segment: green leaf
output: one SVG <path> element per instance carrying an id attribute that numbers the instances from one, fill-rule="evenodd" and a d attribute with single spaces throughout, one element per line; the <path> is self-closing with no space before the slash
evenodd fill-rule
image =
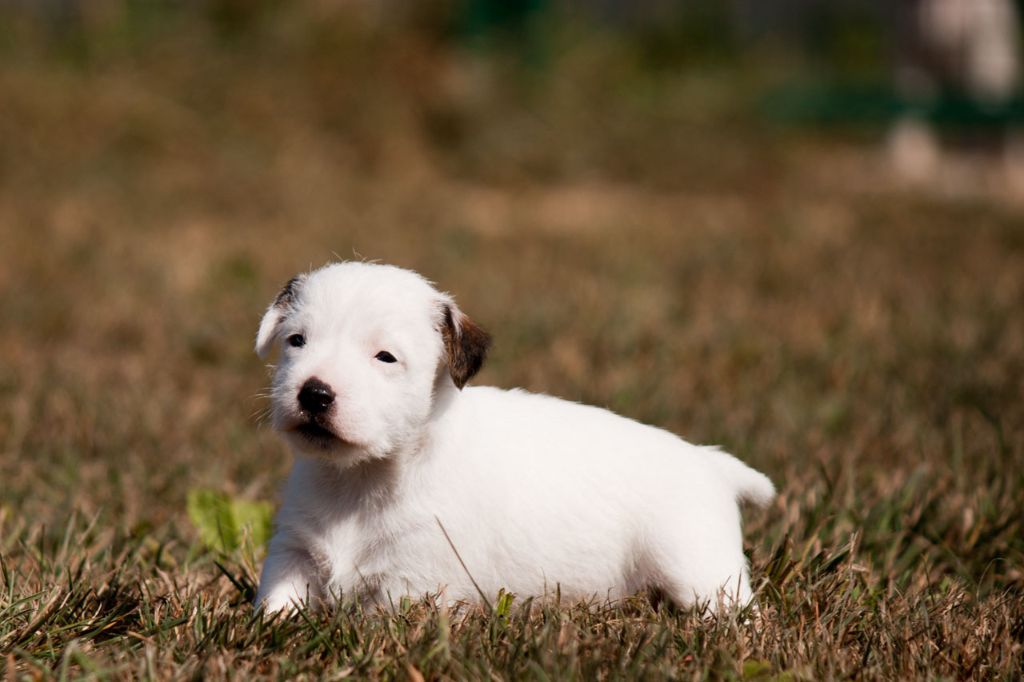
<path id="1" fill-rule="evenodd" d="M 515 598 L 514 594 L 501 589 L 499 592 L 497 600 L 495 604 L 495 613 L 497 616 L 506 618 L 510 615 L 513 602 Z"/>
<path id="2" fill-rule="evenodd" d="M 224 553 L 238 549 L 247 535 L 251 538 L 253 545 L 259 547 L 267 544 L 271 531 L 272 505 L 267 502 L 255 502 L 232 498 L 224 493 L 207 489 L 193 489 L 188 492 L 187 503 L 189 517 L 198 532 L 203 543 L 212 549 Z"/>

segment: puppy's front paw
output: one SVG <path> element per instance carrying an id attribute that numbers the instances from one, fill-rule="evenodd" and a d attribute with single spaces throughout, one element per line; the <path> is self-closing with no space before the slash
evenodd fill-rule
<path id="1" fill-rule="evenodd" d="M 318 584 L 313 578 L 313 570 L 307 554 L 293 551 L 274 551 L 274 543 L 279 540 L 276 536 L 271 542 L 271 551 L 266 560 L 261 577 L 258 592 L 254 604 L 256 608 L 262 608 L 269 613 L 285 610 L 290 611 L 316 601 L 320 593 Z"/>
<path id="2" fill-rule="evenodd" d="M 263 609 L 267 614 L 282 612 L 288 613 L 293 612 L 299 608 L 304 608 L 308 605 L 305 596 L 300 594 L 289 586 L 288 588 L 284 588 L 272 591 L 268 594 L 258 596 L 253 605 L 258 609 Z"/>

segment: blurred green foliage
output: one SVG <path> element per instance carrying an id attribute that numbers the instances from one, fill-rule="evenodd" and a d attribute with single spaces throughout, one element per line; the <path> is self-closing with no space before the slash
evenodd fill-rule
<path id="1" fill-rule="evenodd" d="M 11 61 L 54 58 L 81 69 L 111 68 L 135 61 L 176 60 L 190 45 L 258 63 L 271 59 L 316 61 L 327 80 L 312 87 L 341 87 L 347 75 L 364 67 L 370 75 L 375 61 L 402 61 L 411 81 L 401 84 L 428 96 L 439 84 L 426 78 L 437 51 L 468 50 L 498 66 L 509 90 L 505 108 L 529 107 L 538 88 L 563 88 L 565 77 L 601 97 L 634 102 L 644 100 L 657 109 L 676 107 L 673 90 L 690 75 L 698 74 L 720 82 L 706 87 L 734 89 L 729 116 L 799 125 L 878 127 L 907 111 L 942 126 L 998 126 L 1024 117 L 1024 101 L 1014 100 L 994 108 L 981 106 L 957 92 L 930 102 L 907 101 L 893 88 L 891 75 L 897 43 L 893 10 L 883 11 L 879 3 L 809 3 L 801 11 L 789 10 L 787 23 L 750 19 L 771 11 L 742 9 L 752 4 L 699 0 L 674 3 L 574 3 L 543 0 L 453 0 L 388 4 L 266 0 L 206 0 L 184 3 L 167 0 L 106 0 L 102 2 L 18 3 L 0 6 L 0 55 Z M 426 103 L 424 123 L 442 145 L 459 142 L 462 120 L 434 101 Z M 388 83 L 372 79 L 353 85 L 365 93 Z"/>
<path id="2" fill-rule="evenodd" d="M 318 3 L 311 0 L 201 0 L 186 3 L 169 0 L 107 0 L 93 2 L 73 1 L 56 3 L 14 3 L 0 6 L 0 43 L 9 55 L 29 47 L 59 52 L 72 62 L 87 63 L 149 49 L 156 42 L 173 38 L 187 42 L 201 35 L 230 47 L 247 44 L 258 47 L 282 41 L 312 45 L 328 33 L 358 33 L 351 25 L 373 23 L 383 32 L 404 32 L 425 41 L 518 55 L 533 67 L 559 52 L 565 37 L 602 36 L 629 45 L 645 69 L 670 70 L 708 63 L 730 62 L 770 51 L 804 57 L 817 68 L 839 73 L 878 76 L 886 66 L 888 28 L 878 15 L 850 5 L 814 4 L 784 31 L 764 29 L 745 21 L 737 3 L 703 0 L 661 3 L 576 3 L 545 0 L 445 0 L 441 2 L 391 3 L 379 6 L 372 2 Z"/>

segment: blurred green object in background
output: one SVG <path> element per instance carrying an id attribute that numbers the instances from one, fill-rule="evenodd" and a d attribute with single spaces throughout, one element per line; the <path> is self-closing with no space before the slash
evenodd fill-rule
<path id="1" fill-rule="evenodd" d="M 911 116 L 930 122 L 941 128 L 961 129 L 1000 130 L 1021 124 L 1024 120 L 1024 99 L 1019 97 L 995 103 L 987 103 L 958 92 L 948 91 L 934 98 L 925 100 L 908 98 L 881 84 L 858 84 L 818 83 L 814 84 L 794 84 L 776 89 L 765 96 L 760 108 L 769 120 L 792 125 L 835 126 L 864 126 L 883 127 L 900 116 Z"/>

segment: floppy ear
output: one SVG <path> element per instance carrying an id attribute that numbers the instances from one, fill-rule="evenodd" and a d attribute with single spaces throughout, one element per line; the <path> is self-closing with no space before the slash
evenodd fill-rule
<path id="1" fill-rule="evenodd" d="M 263 317 L 258 330 L 255 347 L 255 351 L 261 359 L 265 359 L 269 354 L 277 335 L 277 330 L 280 323 L 293 308 L 301 285 L 305 279 L 305 275 L 297 275 L 287 282 L 267 310 Z"/>
<path id="2" fill-rule="evenodd" d="M 462 389 L 468 380 L 478 372 L 482 365 L 491 342 L 491 335 L 473 322 L 452 303 L 444 303 L 443 314 L 441 329 L 449 372 L 456 387 Z"/>

